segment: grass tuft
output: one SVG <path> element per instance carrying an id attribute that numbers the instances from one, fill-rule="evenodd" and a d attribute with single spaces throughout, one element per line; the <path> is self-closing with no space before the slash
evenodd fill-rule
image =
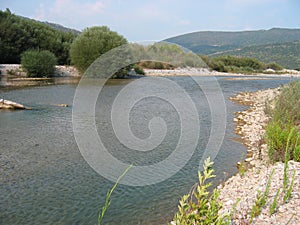
<path id="1" fill-rule="evenodd" d="M 131 170 L 132 165 L 130 165 L 117 180 L 116 182 L 113 186 L 108 192 L 106 196 L 106 198 L 104 206 L 102 208 L 101 212 L 99 212 L 98 217 L 98 225 L 101 225 L 101 223 L 105 215 L 105 214 L 111 203 L 111 196 L 114 191 L 118 185 L 120 181 L 126 174 L 129 170 L 130 168 Z"/>

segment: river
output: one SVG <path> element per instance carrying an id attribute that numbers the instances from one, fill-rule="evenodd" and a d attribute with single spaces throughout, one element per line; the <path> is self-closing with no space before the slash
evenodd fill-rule
<path id="1" fill-rule="evenodd" d="M 0 88 L 0 97 L 30 106 L 34 110 L 16 111 L 0 111 L 0 224 L 96 224 L 98 212 L 104 203 L 107 191 L 112 187 L 114 183 L 97 174 L 82 157 L 75 140 L 72 125 L 72 107 L 76 84 L 66 84 L 20 88 Z M 196 150 L 190 160 L 178 173 L 164 181 L 156 184 L 138 187 L 127 186 L 120 184 L 113 194 L 111 203 L 104 220 L 104 224 L 167 224 L 172 218 L 176 211 L 179 198 L 189 190 L 197 180 L 197 173 L 199 161 L 207 143 L 211 125 L 210 120 L 211 116 L 205 95 L 192 79 L 185 77 L 168 77 L 184 88 L 194 102 L 199 113 L 201 131 Z M 97 101 L 96 122 L 98 131 L 102 136 L 105 143 L 115 157 L 134 164 L 150 164 L 155 163 L 168 156 L 176 144 L 180 133 L 178 126 L 178 115 L 173 107 L 160 99 L 149 98 L 138 103 L 134 109 L 131 116 L 136 119 L 133 132 L 143 138 L 147 137 L 147 131 L 145 121 L 154 116 L 161 116 L 166 122 L 172 132 L 166 135 L 166 139 L 158 149 L 148 154 L 131 157 L 113 134 L 109 124 L 110 116 L 107 105 L 111 102 L 119 91 L 134 80 L 110 80 L 103 89 L 105 94 Z M 274 88 L 290 82 L 290 78 L 257 80 L 229 80 L 219 76 L 217 79 L 224 95 L 227 113 L 226 130 L 224 141 L 218 154 L 214 161 L 217 177 L 214 181 L 215 185 L 225 180 L 237 172 L 235 163 L 246 156 L 246 148 L 235 140 L 233 117 L 235 112 L 246 108 L 228 100 L 228 98 L 238 92 Z M 71 107 L 58 107 L 54 105 L 62 103 L 67 104 Z M 208 79 L 205 77 L 196 77 L 193 79 Z M 147 119 L 142 121 L 141 114 Z M 161 92 L 165 90 L 155 90 Z"/>

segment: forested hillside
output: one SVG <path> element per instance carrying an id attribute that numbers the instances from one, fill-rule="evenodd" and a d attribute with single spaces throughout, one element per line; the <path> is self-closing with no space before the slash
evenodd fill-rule
<path id="1" fill-rule="evenodd" d="M 250 31 L 232 32 L 206 31 L 200 32 L 196 32 L 182 35 L 167 39 L 166 41 L 178 44 L 200 54 L 210 54 L 215 53 L 221 51 L 232 50 L 237 48 L 256 45 L 260 45 L 280 43 L 290 42 L 300 40 L 300 29 L 292 29 L 274 28 L 269 30 Z"/>
<path id="2" fill-rule="evenodd" d="M 67 32 L 50 27 L 50 26 L 37 21 L 25 18 L 20 17 L 13 14 L 7 9 L 6 11 L 0 11 L 0 53 L 0 63 L 20 63 L 21 54 L 29 49 L 33 49 L 48 50 L 55 54 L 58 60 L 58 64 L 70 64 L 69 52 L 70 46 L 76 36 L 75 32 Z"/>
<path id="3" fill-rule="evenodd" d="M 249 57 L 256 58 L 266 63 L 276 62 L 280 65 L 284 66 L 287 68 L 293 69 L 300 68 L 300 39 L 299 41 L 277 44 L 272 44 L 257 46 L 253 46 L 245 47 L 241 49 L 230 51 L 222 53 L 212 54 L 211 56 L 229 55 L 245 57 Z"/>
<path id="4" fill-rule="evenodd" d="M 300 67 L 300 53 L 299 49 L 300 41 L 300 29 L 292 29 L 274 28 L 269 30 L 268 30 L 233 32 L 210 32 L 210 31 L 190 33 L 167 39 L 166 41 L 178 44 L 191 50 L 198 54 L 214 56 L 227 55 L 239 56 L 256 58 L 266 63 L 275 62 L 284 67 L 293 69 Z"/>
<path id="5" fill-rule="evenodd" d="M 77 30 L 65 27 L 59 24 L 47 22 L 40 22 L 43 23 L 57 30 L 65 32 L 70 32 L 75 34 L 76 35 L 80 34 L 81 32 Z"/>

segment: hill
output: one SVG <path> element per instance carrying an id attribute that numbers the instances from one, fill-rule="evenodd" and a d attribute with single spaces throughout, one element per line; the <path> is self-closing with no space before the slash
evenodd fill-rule
<path id="1" fill-rule="evenodd" d="M 215 56 L 228 55 L 244 57 L 250 57 L 258 59 L 265 63 L 275 62 L 278 64 L 290 69 L 295 69 L 300 67 L 300 39 L 299 41 L 289 42 L 286 43 L 272 44 L 253 46 L 245 47 L 240 49 L 228 51 L 227 52 L 211 54 L 210 56 Z"/>
<path id="2" fill-rule="evenodd" d="M 174 37 L 166 39 L 165 41 L 178 44 L 200 54 L 210 54 L 215 53 L 221 51 L 232 50 L 237 48 L 255 45 L 262 45 L 280 43 L 290 42 L 300 40 L 300 29 L 294 29 L 274 28 L 269 30 L 247 31 L 234 32 L 212 31 L 205 31 L 197 32 L 181 35 Z"/>
<path id="3" fill-rule="evenodd" d="M 55 29 L 59 31 L 63 31 L 64 32 L 69 33 L 69 32 L 74 34 L 77 35 L 81 33 L 81 32 L 75 29 L 68 28 L 63 26 L 59 24 L 47 22 L 40 22 L 43 23 L 48 26 Z"/>
<path id="4" fill-rule="evenodd" d="M 165 41 L 178 44 L 189 49 L 198 54 L 209 55 L 226 55 L 224 54 L 257 58 L 267 63 L 273 61 L 287 68 L 295 68 L 300 67 L 299 63 L 300 57 L 299 45 L 300 35 L 300 29 L 273 28 L 269 30 L 246 31 L 234 32 L 212 31 L 203 31 L 186 34 L 166 39 Z"/>
<path id="5" fill-rule="evenodd" d="M 17 15 L 18 17 L 22 19 L 27 20 L 34 22 L 40 23 L 54 29 L 58 31 L 61 31 L 67 33 L 72 33 L 76 35 L 80 34 L 81 32 L 75 29 L 68 28 L 63 26 L 59 24 L 49 22 L 45 21 L 40 21 L 26 17 L 21 16 Z"/>

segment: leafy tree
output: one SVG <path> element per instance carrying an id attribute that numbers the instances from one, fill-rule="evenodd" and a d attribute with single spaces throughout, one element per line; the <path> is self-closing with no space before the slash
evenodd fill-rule
<path id="1" fill-rule="evenodd" d="M 117 33 L 112 31 L 106 26 L 96 27 L 86 28 L 74 41 L 71 45 L 70 52 L 71 62 L 82 72 L 84 72 L 98 57 L 112 49 L 127 43 L 127 40 L 122 36 Z"/>
<path id="2" fill-rule="evenodd" d="M 26 70 L 28 78 L 29 77 L 49 77 L 53 75 L 54 74 L 55 66 L 57 62 L 57 60 L 54 54 L 47 50 L 28 50 L 22 54 L 21 61 L 22 67 Z"/>

